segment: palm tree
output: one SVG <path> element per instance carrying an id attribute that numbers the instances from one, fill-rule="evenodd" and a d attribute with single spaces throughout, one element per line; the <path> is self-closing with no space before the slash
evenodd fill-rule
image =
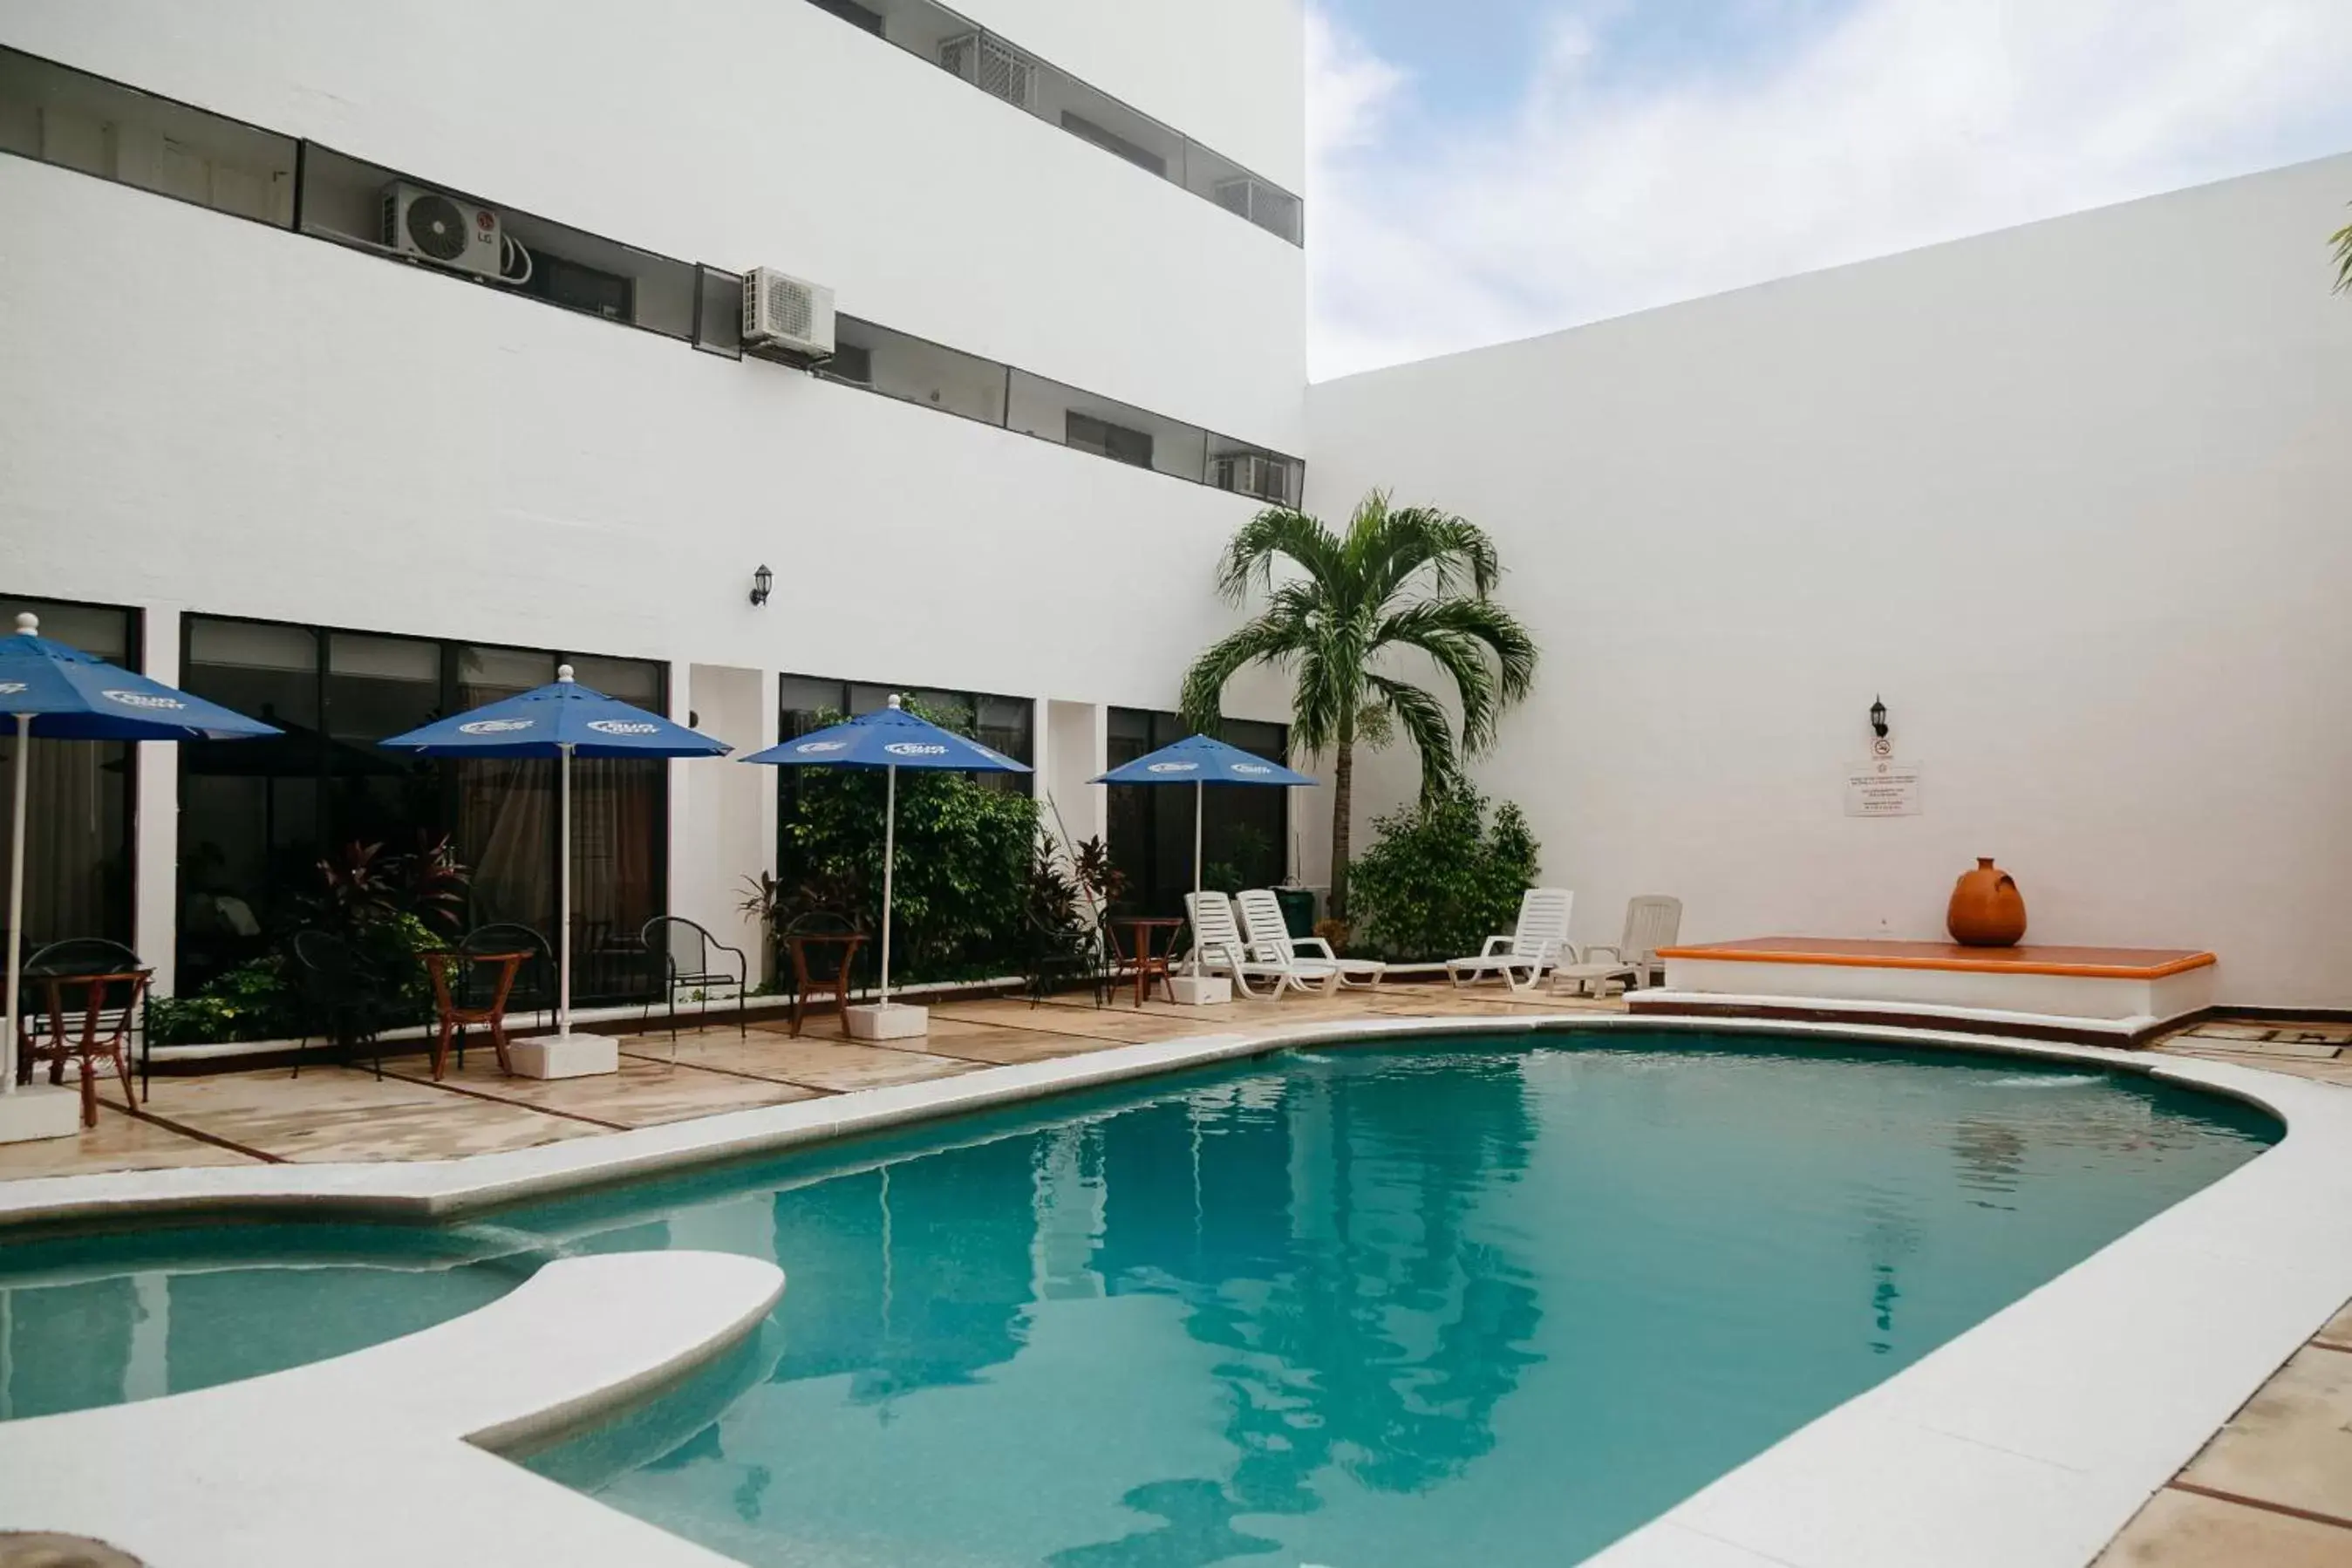
<path id="1" fill-rule="evenodd" d="M 2348 225 L 2331 236 L 2330 240 L 2334 247 L 2338 271 L 2335 292 L 2352 292 L 2352 225 Z"/>
<path id="2" fill-rule="evenodd" d="M 1255 586 L 1268 597 L 1263 613 L 1201 654 L 1183 679 L 1183 716 L 1196 730 L 1214 730 L 1226 681 L 1246 666 L 1264 662 L 1296 672 L 1292 743 L 1300 752 L 1333 753 L 1330 914 L 1345 920 L 1355 744 L 1360 740 L 1377 748 L 1401 730 L 1420 753 L 1423 798 L 1439 795 L 1460 777 L 1461 759 L 1491 746 L 1501 710 L 1524 697 L 1532 684 L 1538 651 L 1525 628 L 1490 596 L 1501 573 L 1496 547 L 1481 528 L 1432 507 L 1391 508 L 1387 493 L 1374 490 L 1358 506 L 1343 535 L 1304 512 L 1278 507 L 1260 512 L 1229 542 L 1219 567 L 1220 592 L 1238 607 Z M 1395 676 L 1384 649 L 1419 648 L 1452 682 L 1462 721 L 1458 746 L 1445 706 L 1429 691 Z M 1276 581 L 1277 559 L 1288 569 Z"/>

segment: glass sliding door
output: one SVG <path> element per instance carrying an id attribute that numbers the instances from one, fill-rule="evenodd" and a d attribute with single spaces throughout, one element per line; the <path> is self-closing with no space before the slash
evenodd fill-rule
<path id="1" fill-rule="evenodd" d="M 1192 882 L 1194 794 L 1179 786 L 1116 784 L 1108 787 L 1108 841 L 1114 862 L 1128 878 L 1124 905 L 1149 914 L 1181 915 Z M 1289 865 L 1289 790 L 1270 787 L 1210 786 L 1202 797 L 1202 886 L 1219 890 L 1273 886 L 1286 879 Z M 1108 716 L 1108 766 L 1116 768 L 1192 733 L 1174 712 L 1113 708 Z M 1227 719 L 1215 738 L 1277 763 L 1286 759 L 1288 732 L 1283 725 Z"/>
<path id="2" fill-rule="evenodd" d="M 5 902 L 0 900 L 0 942 L 21 940 L 28 949 L 68 938 L 100 937 L 130 944 L 132 937 L 131 826 L 135 752 L 127 742 L 35 742 L 28 754 L 24 932 L 7 931 Z M 115 607 L 0 597 L 0 636 L 13 632 L 19 613 L 37 615 L 42 635 L 129 668 L 138 667 L 136 612 Z M 14 807 L 14 724 L 0 717 L 0 826 Z M 0 826 L 0 887 L 11 872 L 8 837 Z"/>
<path id="3" fill-rule="evenodd" d="M 184 893 L 180 946 L 184 991 L 272 946 L 299 926 L 304 899 L 319 885 L 318 861 L 358 845 L 382 844 L 384 856 L 413 854 L 447 836 L 470 874 L 465 925 L 518 921 L 553 939 L 557 925 L 558 807 L 554 763 L 530 759 L 437 759 L 384 751 L 381 740 L 438 718 L 547 684 L 567 660 L 583 683 L 654 711 L 666 711 L 665 670 L 660 664 L 191 616 L 184 668 L 187 689 L 279 725 L 288 734 L 273 740 L 184 747 L 180 828 Z M 574 995 L 583 1003 L 635 995 L 646 985 L 645 965 L 631 954 L 637 930 L 665 908 L 668 764 L 657 760 L 577 761 L 573 775 Z"/>

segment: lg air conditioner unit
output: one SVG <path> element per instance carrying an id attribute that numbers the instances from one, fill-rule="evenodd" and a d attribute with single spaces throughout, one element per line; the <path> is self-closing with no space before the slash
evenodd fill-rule
<path id="1" fill-rule="evenodd" d="M 1220 455 L 1213 459 L 1213 481 L 1217 488 L 1273 502 L 1288 503 L 1290 467 L 1286 459 L 1265 454 L 1234 453 Z"/>
<path id="2" fill-rule="evenodd" d="M 1265 229 L 1297 242 L 1300 203 L 1295 196 L 1253 177 L 1243 176 L 1218 182 L 1213 188 L 1214 198 L 1220 205 Z"/>
<path id="3" fill-rule="evenodd" d="M 499 216 L 495 211 L 463 199 L 401 182 L 386 185 L 382 192 L 382 242 L 398 253 L 456 270 L 494 279 L 501 274 L 502 237 Z"/>
<path id="4" fill-rule="evenodd" d="M 1026 110 L 1034 107 L 1037 63 L 991 35 L 977 31 L 950 37 L 940 45 L 940 66 L 988 92 Z"/>
<path id="5" fill-rule="evenodd" d="M 747 348 L 769 351 L 803 363 L 811 363 L 829 359 L 835 353 L 834 290 L 771 268 L 754 268 L 745 277 L 742 298 L 742 336 Z"/>

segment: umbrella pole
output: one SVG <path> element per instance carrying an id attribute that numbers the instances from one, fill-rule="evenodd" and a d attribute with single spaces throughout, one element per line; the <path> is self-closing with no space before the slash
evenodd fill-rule
<path id="1" fill-rule="evenodd" d="M 0 1051 L 5 1051 L 5 1069 L 0 1069 L 0 1097 L 16 1092 L 17 1020 L 19 1014 L 23 940 L 24 874 L 30 716 L 21 713 L 15 715 L 16 731 L 13 766 L 12 817 L 8 908 L 5 1035 L 0 1035 Z"/>
<path id="2" fill-rule="evenodd" d="M 1195 830 L 1193 841 L 1193 908 L 1198 909 L 1202 890 L 1202 827 L 1204 795 L 1204 781 L 1195 778 Z M 1196 928 L 1192 933 L 1193 939 L 1190 968 L 1192 973 L 1196 976 L 1200 973 L 1200 934 Z"/>
<path id="3" fill-rule="evenodd" d="M 561 746 L 559 767 L 560 832 L 559 864 L 559 1001 L 557 1023 L 559 1038 L 571 1035 L 571 972 L 572 961 L 571 927 L 572 912 L 571 882 L 572 836 L 571 826 L 571 776 L 572 745 Z"/>
<path id="4" fill-rule="evenodd" d="M 880 943 L 880 970 L 879 1005 L 886 1010 L 888 1005 L 891 912 L 895 860 L 895 782 L 897 770 L 894 763 L 887 769 L 885 880 Z"/>

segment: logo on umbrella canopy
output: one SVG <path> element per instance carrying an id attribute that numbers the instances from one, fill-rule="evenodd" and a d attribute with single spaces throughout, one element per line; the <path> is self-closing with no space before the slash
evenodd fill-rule
<path id="1" fill-rule="evenodd" d="M 618 735 L 640 735 L 656 733 L 658 726 L 650 722 L 613 720 L 590 721 L 585 727 L 600 733 Z"/>
<path id="2" fill-rule="evenodd" d="M 898 755 L 910 756 L 944 755 L 950 748 L 942 744 L 903 742 L 888 743 L 883 748 L 887 752 Z"/>
<path id="3" fill-rule="evenodd" d="M 27 683 L 16 681 L 0 682 L 0 695 L 16 695 L 27 689 Z"/>
<path id="4" fill-rule="evenodd" d="M 1270 774 L 1275 770 L 1269 765 L 1244 763 L 1235 763 L 1231 765 L 1231 769 L 1234 773 L 1252 775 Z"/>
<path id="5" fill-rule="evenodd" d="M 533 727 L 535 721 L 525 719 L 474 721 L 457 726 L 459 732 L 467 734 L 496 734 L 523 731 Z"/>
<path id="6" fill-rule="evenodd" d="M 177 710 L 186 705 L 176 698 L 126 689 L 107 689 L 101 693 L 107 700 L 127 707 L 148 710 Z"/>
<path id="7" fill-rule="evenodd" d="M 825 753 L 845 749 L 850 742 L 836 741 L 816 741 L 801 743 L 793 748 L 797 752 Z"/>
<path id="8" fill-rule="evenodd" d="M 1189 762 L 1165 762 L 1150 764 L 1148 771 L 1156 773 L 1178 773 L 1197 771 L 1200 763 Z"/>

